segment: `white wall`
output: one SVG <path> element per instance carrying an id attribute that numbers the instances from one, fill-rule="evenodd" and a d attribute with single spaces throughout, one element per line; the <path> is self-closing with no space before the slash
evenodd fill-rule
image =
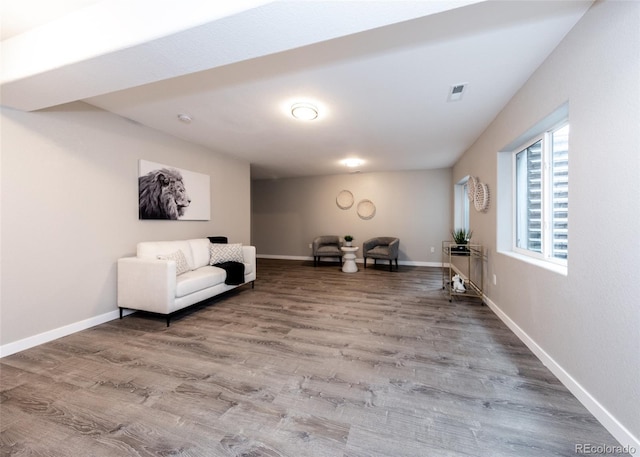
<path id="1" fill-rule="evenodd" d="M 440 241 L 449 237 L 452 192 L 451 169 L 379 173 L 364 173 L 276 180 L 261 180 L 252 182 L 252 242 L 256 245 L 259 255 L 310 257 L 312 253 L 308 246 L 316 236 L 332 234 L 342 236 L 349 234 L 355 236 L 354 245 L 360 247 L 366 239 L 377 236 L 394 236 L 400 238 L 400 263 L 423 262 L 440 263 Z M 376 205 L 376 215 L 367 221 L 359 218 L 356 209 L 358 202 L 363 199 L 371 200 Z M 353 193 L 355 202 L 352 208 L 345 210 L 339 208 L 336 203 L 337 194 L 345 188 Z M 429 252 L 433 245 L 435 253 Z M 359 250 L 357 258 L 363 257 Z"/>
<path id="2" fill-rule="evenodd" d="M 43 111 L 28 113 L 3 108 L 1 112 L 2 179 L 1 248 L 2 259 L 0 343 L 7 354 L 27 340 L 38 342 L 38 335 L 56 335 L 57 329 L 72 329 L 79 322 L 112 318 L 116 313 L 116 260 L 120 257 L 134 254 L 136 242 L 147 240 L 182 239 L 220 234 L 229 236 L 230 241 L 250 243 L 250 172 L 248 163 L 236 160 L 142 126 L 83 103 L 75 103 Z M 211 182 L 211 221 L 139 221 L 137 209 L 138 159 L 144 159 L 210 175 Z"/>
<path id="3" fill-rule="evenodd" d="M 569 241 L 568 276 L 563 276 L 497 253 L 495 203 L 486 215 L 472 211 L 471 222 L 475 240 L 488 246 L 488 278 L 496 274 L 497 286 L 486 280 L 486 293 L 497 310 L 604 424 L 624 443 L 640 448 L 640 288 L 640 195 L 637 182 L 640 176 L 640 2 L 596 2 L 596 3 L 497 117 L 492 124 L 454 167 L 453 182 L 468 174 L 481 177 L 496 195 L 496 160 L 498 151 L 565 102 L 569 101 L 570 140 Z"/>

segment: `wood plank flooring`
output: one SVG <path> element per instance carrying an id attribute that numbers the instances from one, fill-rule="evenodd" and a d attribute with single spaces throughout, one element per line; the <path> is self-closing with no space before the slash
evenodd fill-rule
<path id="1" fill-rule="evenodd" d="M 350 274 L 342 273 L 336 263 L 315 267 L 309 262 L 259 259 L 255 289 L 245 286 L 176 317 L 168 329 L 163 319 L 139 313 L 6 357 L 0 361 L 0 451 L 2 456 L 319 456 L 323 457 L 408 456 L 575 456 L 576 443 L 617 445 L 615 440 L 486 306 L 476 300 L 455 298 L 451 304 L 441 288 L 440 269 L 402 266 L 392 273 L 383 265 Z"/>

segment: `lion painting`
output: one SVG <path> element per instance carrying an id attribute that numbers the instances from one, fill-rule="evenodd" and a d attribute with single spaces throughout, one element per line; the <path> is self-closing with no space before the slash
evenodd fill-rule
<path id="1" fill-rule="evenodd" d="M 177 170 L 172 168 L 164 168 L 151 171 L 145 175 L 139 177 L 139 219 L 161 219 L 176 220 L 184 214 L 191 201 L 186 191 L 181 173 Z"/>

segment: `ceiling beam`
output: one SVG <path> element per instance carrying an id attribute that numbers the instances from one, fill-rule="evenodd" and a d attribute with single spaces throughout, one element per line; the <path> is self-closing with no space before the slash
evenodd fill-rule
<path id="1" fill-rule="evenodd" d="M 57 20 L 3 41 L 0 79 L 2 105 L 26 111 L 32 111 L 201 71 L 284 51 L 480 2 L 485 0 L 457 0 L 436 2 L 418 1 L 297 1 L 236 0 L 232 2 L 203 2 L 199 0 L 112 0 L 97 3 L 71 13 Z"/>

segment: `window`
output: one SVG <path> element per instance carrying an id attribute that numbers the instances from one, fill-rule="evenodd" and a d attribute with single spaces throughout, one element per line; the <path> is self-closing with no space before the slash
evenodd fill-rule
<path id="1" fill-rule="evenodd" d="M 569 215 L 568 211 L 569 163 L 569 103 L 565 102 L 501 149 L 497 155 L 497 182 L 495 196 L 497 217 L 496 236 L 497 252 L 545 269 L 564 275 L 568 274 L 568 239 Z"/>
<path id="2" fill-rule="evenodd" d="M 463 229 L 469 232 L 470 228 L 469 213 L 470 202 L 468 198 L 468 181 L 469 177 L 467 176 L 457 183 L 454 187 L 454 229 Z"/>
<path id="3" fill-rule="evenodd" d="M 514 251 L 551 261 L 565 264 L 568 256 L 568 144 L 569 126 L 566 122 L 530 140 L 525 146 L 517 149 L 513 155 L 514 195 L 514 211 L 515 217 L 513 222 L 514 234 L 513 239 Z"/>

